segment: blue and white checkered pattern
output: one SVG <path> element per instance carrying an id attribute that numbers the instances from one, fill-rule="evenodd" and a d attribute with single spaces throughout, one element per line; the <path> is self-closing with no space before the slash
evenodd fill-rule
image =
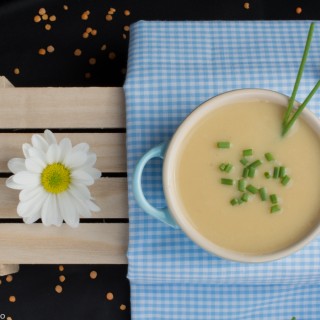
<path id="1" fill-rule="evenodd" d="M 170 138 L 181 121 L 200 103 L 217 94 L 237 88 L 263 88 L 278 91 L 290 96 L 294 84 L 310 23 L 306 21 L 202 22 L 147 22 L 141 21 L 131 26 L 131 33 L 128 70 L 125 88 L 127 111 L 127 140 L 130 231 L 128 257 L 130 262 L 128 276 L 131 283 L 132 319 L 203 319 L 290 320 L 293 315 L 300 319 L 320 319 L 320 239 L 313 241 L 308 247 L 289 257 L 272 263 L 254 264 L 245 264 L 226 261 L 204 251 L 187 238 L 181 230 L 175 230 L 150 217 L 139 208 L 134 200 L 131 187 L 132 173 L 137 160 L 149 149 L 159 143 Z M 311 48 L 297 98 L 302 102 L 319 78 L 320 72 L 320 49 L 319 28 L 316 28 Z M 157 207 L 165 206 L 161 183 L 161 162 L 153 159 L 145 169 L 143 186 L 147 199 Z M 309 104 L 309 109 L 320 116 L 319 93 Z"/>

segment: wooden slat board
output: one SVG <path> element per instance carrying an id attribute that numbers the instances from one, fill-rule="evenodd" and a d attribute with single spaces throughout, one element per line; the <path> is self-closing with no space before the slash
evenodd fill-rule
<path id="1" fill-rule="evenodd" d="M 3 175 L 8 173 L 7 162 L 11 157 L 22 157 L 21 145 L 25 142 L 30 142 L 33 130 L 49 128 L 59 129 L 67 133 L 57 133 L 58 139 L 69 137 L 74 144 L 81 142 L 87 142 L 98 157 L 96 167 L 110 177 L 103 177 L 90 188 L 93 197 L 101 208 L 101 212 L 94 214 L 92 218 L 80 224 L 79 228 L 73 229 L 65 224 L 61 227 L 46 227 L 39 223 L 31 225 L 24 225 L 16 213 L 19 192 L 5 187 L 5 177 L 0 178 L 0 264 L 40 263 L 63 263 L 118 264 L 127 263 L 126 255 L 128 236 L 128 223 L 124 223 L 128 219 L 126 165 L 125 138 L 125 113 L 124 96 L 122 88 L 9 88 L 10 84 L 5 78 L 0 77 L 0 108 L 1 112 L 0 123 L 0 171 Z"/>

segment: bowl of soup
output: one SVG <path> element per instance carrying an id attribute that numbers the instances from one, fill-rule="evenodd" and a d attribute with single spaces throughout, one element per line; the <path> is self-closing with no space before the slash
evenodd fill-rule
<path id="1" fill-rule="evenodd" d="M 281 93 L 262 89 L 243 89 L 228 92 L 212 98 L 201 104 L 181 123 L 170 141 L 154 147 L 145 154 L 136 165 L 133 178 L 133 192 L 138 203 L 144 211 L 175 228 L 180 228 L 193 241 L 208 252 L 230 260 L 242 262 L 263 262 L 276 260 L 288 256 L 305 246 L 320 233 L 320 122 L 314 114 L 306 108 L 286 135 L 281 134 L 282 124 L 289 98 Z M 163 158 L 162 181 L 167 207 L 160 209 L 151 205 L 144 196 L 141 184 L 143 170 L 148 161 L 155 157 Z M 300 105 L 296 101 L 295 108 Z"/>

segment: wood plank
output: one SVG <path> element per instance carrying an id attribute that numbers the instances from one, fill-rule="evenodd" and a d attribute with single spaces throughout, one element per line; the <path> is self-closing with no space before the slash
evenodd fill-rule
<path id="1" fill-rule="evenodd" d="M 69 137 L 74 145 L 81 142 L 87 142 L 90 146 L 91 150 L 97 154 L 97 160 L 96 167 L 103 172 L 126 172 L 126 148 L 125 144 L 126 135 L 123 133 L 60 133 L 56 134 L 58 141 L 65 137 Z M 23 157 L 22 148 L 22 143 L 30 143 L 32 134 L 26 133 L 0 133 L 0 172 L 9 172 L 7 165 L 8 160 L 15 157 Z"/>
<path id="2" fill-rule="evenodd" d="M 5 77 L 4 76 L 0 76 L 0 88 L 10 88 L 14 87 L 10 81 Z"/>
<path id="3" fill-rule="evenodd" d="M 0 123 L 0 128 L 112 128 L 125 127 L 125 103 L 123 87 L 109 87 L 107 88 L 89 87 L 87 88 L 0 88 L 0 108 L 1 112 Z"/>
<path id="4" fill-rule="evenodd" d="M 53 227 L 46 227 L 41 224 L 28 225 L 20 224 L 0 224 L 0 262 L 6 264 L 56 264 L 60 263 L 69 264 L 127 264 L 126 254 L 128 241 L 128 224 L 81 224 L 79 228 L 73 229 L 65 225 L 59 228 Z"/>
<path id="5" fill-rule="evenodd" d="M 10 274 L 17 273 L 19 270 L 19 264 L 0 264 L 0 276 L 5 276 Z"/>
<path id="6" fill-rule="evenodd" d="M 128 218 L 127 189 L 127 178 L 101 178 L 90 188 L 91 194 L 95 199 L 97 204 L 100 206 L 101 210 L 100 212 L 92 214 L 92 218 Z M 0 177 L 0 219 L 13 218 L 20 218 L 15 211 L 19 201 L 19 191 L 10 189 L 5 186 L 5 179 Z"/>

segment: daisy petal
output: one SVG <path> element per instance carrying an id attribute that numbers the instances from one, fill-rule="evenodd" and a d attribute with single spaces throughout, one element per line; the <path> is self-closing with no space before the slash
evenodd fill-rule
<path id="1" fill-rule="evenodd" d="M 48 194 L 40 192 L 38 195 L 26 201 L 20 201 L 17 207 L 17 212 L 19 216 L 24 217 L 31 216 L 40 211 L 42 206 L 44 202 L 48 196 Z"/>
<path id="2" fill-rule="evenodd" d="M 40 193 L 43 192 L 43 187 L 41 186 L 35 186 L 37 187 L 26 188 L 21 191 L 19 195 L 19 200 L 23 202 L 24 201 L 26 201 L 30 200 L 36 196 Z"/>
<path id="3" fill-rule="evenodd" d="M 50 164 L 59 162 L 60 158 L 60 148 L 57 144 L 53 144 L 51 145 L 50 145 L 46 154 L 47 163 Z"/>
<path id="4" fill-rule="evenodd" d="M 27 170 L 35 173 L 39 173 L 40 174 L 46 166 L 44 162 L 41 159 L 37 158 L 29 158 L 25 160 L 25 166 Z"/>
<path id="5" fill-rule="evenodd" d="M 28 143 L 24 143 L 22 146 L 23 153 L 26 159 L 27 158 L 29 157 L 29 151 L 31 147 L 32 149 L 32 146 Z"/>
<path id="6" fill-rule="evenodd" d="M 20 172 L 21 171 L 26 171 L 25 160 L 26 159 L 18 158 L 13 158 L 8 161 L 8 167 L 11 172 L 16 173 Z"/>
<path id="7" fill-rule="evenodd" d="M 87 185 L 92 185 L 94 182 L 94 180 L 91 175 L 82 170 L 73 170 L 71 174 L 72 181 L 77 184 L 82 184 L 80 183 Z"/>
<path id="8" fill-rule="evenodd" d="M 64 165 L 69 168 L 76 168 L 82 166 L 87 160 L 87 155 L 85 152 L 81 151 L 77 151 L 73 152 L 68 153 L 65 158 L 63 162 Z"/>
<path id="9" fill-rule="evenodd" d="M 81 184 L 71 184 L 69 188 L 69 192 L 76 198 L 81 199 L 90 199 L 91 195 L 89 190 L 85 185 Z"/>
<path id="10" fill-rule="evenodd" d="M 99 212 L 101 210 L 99 206 L 96 205 L 93 201 L 89 200 L 85 200 L 85 203 L 90 211 L 97 212 Z"/>
<path id="11" fill-rule="evenodd" d="M 39 219 L 40 219 L 41 214 L 39 209 L 38 212 L 34 213 L 33 215 L 27 216 L 23 218 L 24 223 L 28 224 L 32 224 L 33 223 Z"/>
<path id="12" fill-rule="evenodd" d="M 89 146 L 87 143 L 80 143 L 78 144 L 73 147 L 73 151 L 75 152 L 77 151 L 81 151 L 86 153 L 88 152 L 90 147 Z"/>
<path id="13" fill-rule="evenodd" d="M 57 142 L 55 136 L 52 132 L 53 131 L 51 131 L 47 129 L 47 130 L 44 131 L 44 134 L 45 138 L 49 145 L 53 144 L 57 144 Z"/>
<path id="14" fill-rule="evenodd" d="M 60 149 L 60 157 L 59 161 L 62 162 L 64 161 L 64 159 L 69 152 L 70 154 L 72 147 L 71 140 L 68 138 L 64 138 L 60 141 L 59 145 Z"/>
<path id="15" fill-rule="evenodd" d="M 46 152 L 48 148 L 48 143 L 42 136 L 38 134 L 34 134 L 31 139 L 33 147 L 37 149 L 42 150 L 44 152 Z"/>
<path id="16" fill-rule="evenodd" d="M 41 218 L 44 225 L 47 226 L 54 225 L 60 227 L 63 221 L 58 208 L 56 195 L 52 194 L 51 193 L 43 204 L 41 211 Z"/>
<path id="17" fill-rule="evenodd" d="M 100 178 L 101 176 L 101 171 L 98 170 L 98 169 L 90 167 L 91 168 L 86 168 L 85 171 L 89 174 L 90 174 L 93 179 L 96 180 Z"/>
<path id="18" fill-rule="evenodd" d="M 84 202 L 79 199 L 75 199 L 75 201 L 76 209 L 79 215 L 85 218 L 90 218 L 92 215 L 90 211 L 86 205 L 85 206 Z"/>
<path id="19" fill-rule="evenodd" d="M 60 213 L 66 223 L 70 226 L 74 228 L 78 226 L 79 224 L 79 214 L 77 213 L 75 203 L 74 205 L 75 200 L 73 200 L 73 197 L 67 192 L 65 192 L 60 194 L 57 198 L 58 200 L 58 204 L 60 211 Z"/>
<path id="20" fill-rule="evenodd" d="M 29 185 L 31 186 L 35 186 L 40 184 L 40 175 L 35 173 L 33 173 L 26 171 L 20 171 L 13 176 L 13 181 L 17 184 L 25 185 L 25 186 Z"/>
<path id="21" fill-rule="evenodd" d="M 13 181 L 13 179 L 14 175 L 10 176 L 6 181 L 6 185 L 7 187 L 12 189 L 21 190 L 27 187 L 24 185 L 19 184 Z"/>
<path id="22" fill-rule="evenodd" d="M 41 150 L 31 147 L 28 152 L 29 153 L 29 157 L 33 158 L 37 158 L 41 160 L 42 162 L 46 164 L 47 163 L 46 160 L 46 154 Z"/>
<path id="23" fill-rule="evenodd" d="M 87 158 L 87 162 L 86 160 L 85 166 L 91 166 L 95 165 L 97 159 L 97 155 L 94 153 L 90 153 L 92 152 L 88 153 Z"/>

